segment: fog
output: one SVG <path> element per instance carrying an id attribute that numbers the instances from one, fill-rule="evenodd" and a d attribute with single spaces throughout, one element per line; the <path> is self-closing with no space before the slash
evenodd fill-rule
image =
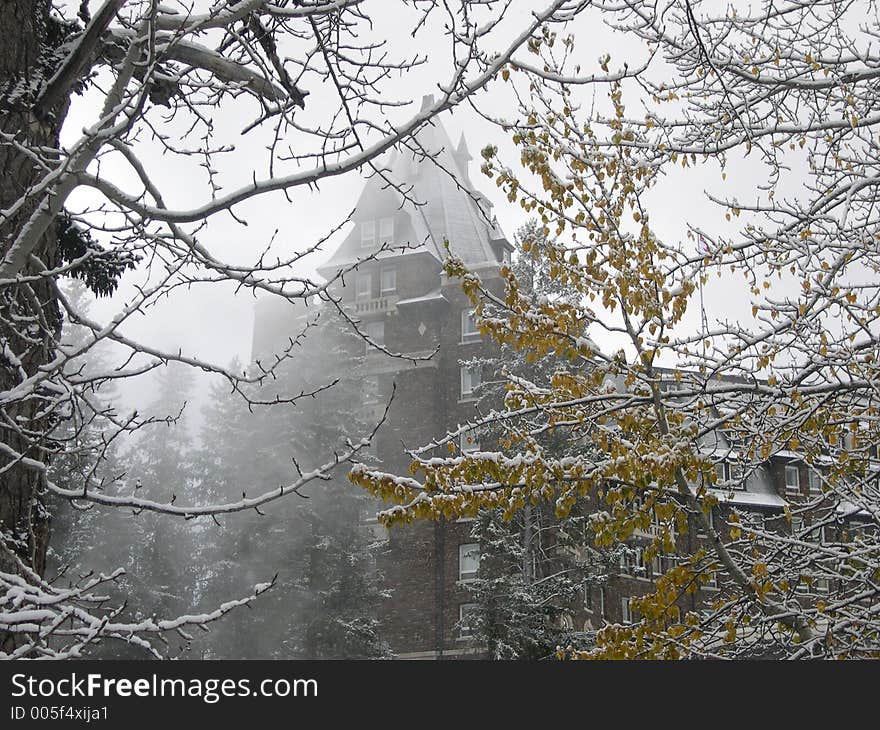
<path id="1" fill-rule="evenodd" d="M 129 600 L 123 611 L 135 617 L 207 612 L 226 601 L 246 596 L 256 583 L 276 582 L 269 593 L 220 621 L 206 635 L 181 636 L 170 653 L 187 658 L 290 658 L 384 656 L 388 651 L 375 623 L 379 603 L 385 599 L 369 545 L 374 536 L 357 528 L 363 514 L 376 508 L 348 484 L 343 464 L 333 478 L 255 511 L 212 520 L 125 513 L 118 520 L 99 505 L 85 511 L 65 510 L 57 521 L 52 568 L 73 574 L 126 568 L 116 593 Z M 346 352 L 318 345 L 315 333 L 259 394 L 264 400 L 322 386 L 337 376 L 344 380 L 336 388 L 292 405 L 249 408 L 221 377 L 181 365 L 162 365 L 139 377 L 123 380 L 103 397 L 119 412 L 157 420 L 130 437 L 118 439 L 101 470 L 108 492 L 200 504 L 233 500 L 287 483 L 345 448 L 346 437 L 360 439 L 372 425 L 358 420 L 350 406 L 360 395 L 356 381 L 345 379 L 357 366 Z M 320 280 L 316 271 L 353 228 L 348 218 L 369 175 L 359 172 L 327 180 L 289 200 L 281 193 L 268 194 L 236 206 L 234 216 L 219 213 L 197 232 L 200 241 L 221 260 L 248 265 L 271 245 L 271 258 L 281 260 L 316 245 L 314 253 L 278 274 Z M 214 364 L 253 371 L 255 312 L 260 299 L 228 282 L 201 281 L 197 275 L 125 322 L 124 335 L 157 349 Z M 762 163 L 755 159 L 731 159 L 723 181 L 717 165 L 705 164 L 667 174 L 650 194 L 651 225 L 659 237 L 692 252 L 695 243 L 687 233 L 698 229 L 720 240 L 735 230 L 708 196 L 754 200 Z M 489 143 L 499 146 L 499 157 L 515 166 L 518 156 L 508 135 L 471 107 L 462 106 L 439 117 L 453 142 L 463 135 L 474 158 L 469 172 L 475 188 L 486 196 L 509 239 L 528 216 L 479 171 L 479 151 Z M 163 154 L 157 147 L 145 155 L 175 209 L 196 206 L 209 197 L 207 172 Z M 262 160 L 267 138 L 237 136 L 245 120 L 233 113 L 214 120 L 217 139 L 236 139 L 237 152 L 254 156 L 253 170 L 218 167 L 211 181 L 221 190 L 241 178 L 268 174 Z M 714 272 L 702 295 L 708 320 L 749 317 L 751 305 L 744 281 Z M 90 313 L 100 321 L 109 321 L 157 276 L 158 262 L 146 261 L 124 277 L 114 296 L 90 301 Z M 398 84 L 398 97 L 411 103 L 388 111 L 393 120 L 411 117 L 423 96 L 437 86 L 430 61 L 445 51 L 439 46 L 419 49 L 430 62 Z M 645 49 L 584 20 L 579 28 L 585 71 L 613 43 L 616 56 L 637 59 Z M 505 87 L 494 87 L 477 98 L 477 109 L 501 118 L 515 116 L 514 98 Z M 95 114 L 88 94 L 76 100 L 67 123 L 72 138 Z M 109 155 L 101 172 L 133 185 L 131 176 L 117 159 Z M 305 114 L 319 116 L 326 109 L 319 89 L 312 89 Z M 139 648 L 96 647 L 98 655 L 140 656 Z M 96 204 L 86 192 L 70 199 L 70 207 L 80 212 Z M 701 311 L 693 305 L 681 329 L 700 328 Z M 128 355 L 110 347 L 103 356 L 118 364 Z M 598 337 L 600 347 L 612 351 L 623 343 Z M 585 107 L 598 102 L 590 92 L 579 100 Z M 794 179 L 804 160 L 792 159 Z M 61 482 L 69 463 L 55 467 Z M 341 326 L 327 316 L 321 328 Z M 511 23 L 527 10 L 517 4 Z"/>

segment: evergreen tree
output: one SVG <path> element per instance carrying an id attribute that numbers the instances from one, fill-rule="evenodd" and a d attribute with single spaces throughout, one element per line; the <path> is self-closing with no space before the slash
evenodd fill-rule
<path id="1" fill-rule="evenodd" d="M 256 512 L 225 521 L 212 563 L 211 579 L 225 594 L 250 590 L 254 584 L 276 577 L 275 586 L 245 611 L 238 611 L 211 631 L 209 655 L 226 657 L 319 658 L 364 658 L 387 656 L 387 648 L 378 635 L 377 607 L 383 597 L 368 534 L 359 523 L 366 495 L 348 485 L 342 465 L 340 477 L 311 488 L 307 494 L 270 504 Z M 234 497 L 250 489 L 294 483 L 300 470 L 306 471 L 332 458 L 333 451 L 341 451 L 348 436 L 360 438 L 366 427 L 350 407 L 361 398 L 355 380 L 347 379 L 312 398 L 301 398 L 294 404 L 262 408 L 256 405 L 252 415 L 241 397 L 214 390 L 205 417 L 198 460 L 199 480 Z M 349 336 L 334 322 L 326 322 L 321 332 L 322 354 L 283 373 L 277 382 L 250 393 L 255 399 L 268 400 L 302 390 L 308 392 L 325 384 L 335 362 L 347 361 L 351 356 L 332 349 L 331 343 L 344 343 Z"/>
<path id="2" fill-rule="evenodd" d="M 218 382 L 211 385 L 203 410 L 198 442 L 192 454 L 193 485 L 192 500 L 197 507 L 234 500 L 251 485 L 250 476 L 254 470 L 250 459 L 251 433 L 255 418 L 249 411 L 243 398 L 231 390 L 226 382 Z M 194 609 L 207 612 L 223 601 L 230 583 L 239 584 L 232 577 L 236 567 L 224 553 L 230 529 L 227 518 L 199 518 L 191 525 L 193 549 L 187 568 L 189 583 L 192 587 Z M 242 372 L 241 364 L 236 358 L 227 367 L 232 372 Z M 235 586 L 246 593 L 251 586 Z M 209 655 L 215 650 L 205 648 Z"/>
<path id="3" fill-rule="evenodd" d="M 82 352 L 65 363 L 65 375 L 83 384 L 81 393 L 71 393 L 64 414 L 53 434 L 53 444 L 56 452 L 49 470 L 49 480 L 66 489 L 98 488 L 111 490 L 119 471 L 115 445 L 108 437 L 106 415 L 113 411 L 116 398 L 115 381 L 100 376 L 110 370 L 106 341 L 93 345 L 90 331 L 65 319 L 60 347 L 67 353 Z M 47 564 L 50 576 L 62 572 L 71 584 L 76 584 L 81 576 L 95 572 L 110 573 L 119 566 L 113 563 L 114 552 L 106 549 L 111 531 L 102 523 L 103 509 L 93 504 L 82 504 L 46 496 L 47 504 L 51 514 L 51 533 Z M 82 314 L 88 314 L 92 297 L 84 284 L 76 279 L 69 279 L 62 288 L 74 309 Z"/>
<path id="4" fill-rule="evenodd" d="M 474 524 L 471 535 L 480 544 L 481 556 L 477 580 L 468 585 L 478 609 L 469 620 L 475 641 L 486 648 L 491 659 L 545 659 L 554 656 L 558 647 L 587 647 L 593 641 L 592 632 L 575 625 L 576 606 L 584 594 L 607 579 L 608 571 L 603 563 L 604 556 L 589 545 L 591 539 L 584 514 L 574 514 L 562 524 L 555 519 L 552 504 L 540 503 L 524 510 L 511 521 L 505 521 L 498 509 L 481 512 Z"/>
<path id="5" fill-rule="evenodd" d="M 164 501 L 177 498 L 188 504 L 196 500 L 193 465 L 193 447 L 186 410 L 187 401 L 191 396 L 193 377 L 191 369 L 181 365 L 170 364 L 159 372 L 156 397 L 149 410 L 156 421 L 143 429 L 138 440 L 124 457 L 128 467 L 125 488 L 145 498 Z M 138 616 L 168 616 L 190 611 L 194 603 L 194 590 L 189 573 L 189 564 L 196 543 L 189 524 L 177 517 L 141 511 L 128 519 L 130 551 L 126 567 L 128 586 L 133 605 L 138 607 Z"/>
<path id="6" fill-rule="evenodd" d="M 362 499 L 353 493 L 349 484 L 341 479 L 331 483 L 310 503 L 306 514 L 308 559 L 305 568 L 302 587 L 304 598 L 299 624 L 291 637 L 294 650 L 298 657 L 310 659 L 364 659 L 388 656 L 388 648 L 381 639 L 376 615 L 380 602 L 387 596 L 379 590 L 379 577 L 369 540 L 360 522 Z"/>
<path id="7" fill-rule="evenodd" d="M 527 506 L 509 521 L 503 519 L 500 510 L 483 511 L 474 523 L 471 535 L 480 545 L 480 567 L 476 580 L 469 584 L 477 609 L 468 619 L 475 643 L 486 647 L 492 659 L 538 659 L 553 656 L 558 646 L 588 647 L 595 633 L 574 623 L 579 601 L 595 586 L 607 580 L 609 556 L 593 547 L 585 515 L 575 508 L 564 524 L 556 520 L 553 503 L 541 502 Z M 479 390 L 480 406 L 488 410 L 503 401 L 510 375 L 525 383 L 544 383 L 563 366 L 551 358 L 534 359 L 508 344 L 503 344 L 494 357 L 481 357 L 467 364 L 478 365 L 490 376 Z M 515 255 L 511 266 L 523 293 L 537 302 L 554 301 L 573 295 L 549 274 L 549 262 L 539 255 L 547 236 L 544 226 L 532 219 L 515 232 Z M 555 455 L 590 448 L 575 432 L 559 429 L 536 434 L 530 448 Z M 473 434 L 479 443 L 504 443 L 504 431 L 496 428 Z M 481 314 L 485 317 L 496 317 L 495 307 L 487 301 Z"/>

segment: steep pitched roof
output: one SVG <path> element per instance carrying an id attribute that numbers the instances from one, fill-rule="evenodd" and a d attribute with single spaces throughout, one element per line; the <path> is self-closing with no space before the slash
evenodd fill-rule
<path id="1" fill-rule="evenodd" d="M 499 260 L 492 244 L 510 247 L 492 214 L 491 205 L 483 195 L 473 189 L 467 174 L 467 163 L 471 158 L 463 135 L 456 149 L 440 122 L 435 120 L 420 130 L 415 139 L 419 148 L 418 152 L 394 150 L 382 164 L 383 175 L 373 174 L 367 181 L 359 199 L 353 217 L 355 223 L 394 216 L 404 220 L 404 224 L 395 226 L 394 246 L 407 246 L 406 250 L 384 252 L 379 256 L 395 256 L 417 253 L 428 254 L 440 262 L 447 258 L 443 242 L 448 239 L 451 251 L 469 266 L 477 266 Z M 357 226 L 325 264 L 317 268 L 320 274 L 327 276 L 363 257 L 370 250 L 360 247 L 360 232 Z M 419 205 L 406 201 L 395 186 L 407 191 L 409 199 L 417 201 Z"/>

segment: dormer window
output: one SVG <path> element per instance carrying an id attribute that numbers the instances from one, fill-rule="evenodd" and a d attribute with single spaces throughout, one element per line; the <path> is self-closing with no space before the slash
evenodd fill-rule
<path id="1" fill-rule="evenodd" d="M 394 219 L 390 217 L 380 219 L 379 224 L 379 239 L 380 243 L 388 243 L 392 241 L 394 236 Z"/>
<path id="2" fill-rule="evenodd" d="M 361 223 L 361 247 L 370 247 L 375 245 L 376 241 L 376 222 L 371 220 L 372 221 L 365 221 Z"/>
<path id="3" fill-rule="evenodd" d="M 366 248 L 374 247 L 378 244 L 392 243 L 394 236 L 394 218 L 388 217 L 377 220 L 364 221 L 360 224 L 361 236 L 361 247 Z"/>
<path id="4" fill-rule="evenodd" d="M 745 485 L 743 477 L 742 465 L 735 461 L 721 461 L 716 464 L 717 487 L 735 490 L 745 490 Z"/>

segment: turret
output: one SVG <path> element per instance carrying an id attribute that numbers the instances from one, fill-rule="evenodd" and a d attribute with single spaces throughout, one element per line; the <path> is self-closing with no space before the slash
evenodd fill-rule
<path id="1" fill-rule="evenodd" d="M 473 159 L 469 152 L 464 134 L 462 133 L 457 147 L 453 154 L 453 157 L 457 165 L 463 181 L 469 187 L 473 187 L 469 175 L 469 162 Z"/>

